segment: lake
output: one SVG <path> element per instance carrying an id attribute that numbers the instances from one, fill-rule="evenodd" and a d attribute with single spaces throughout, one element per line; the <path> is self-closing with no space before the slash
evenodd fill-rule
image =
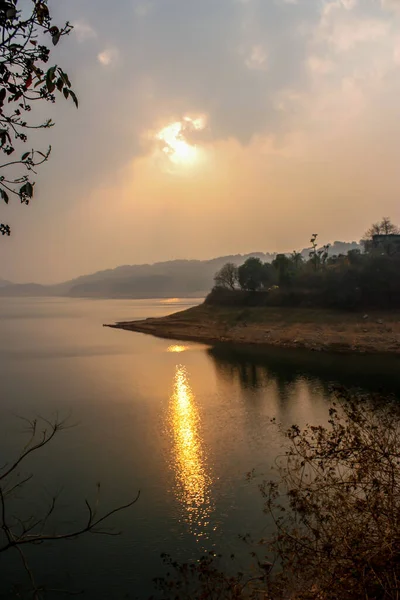
<path id="1" fill-rule="evenodd" d="M 233 553 L 246 562 L 247 550 L 237 536 L 248 533 L 262 538 L 269 526 L 257 486 L 261 478 L 248 482 L 245 474 L 253 469 L 268 478 L 283 441 L 271 419 L 284 425 L 326 422 L 330 399 L 330 383 L 340 383 L 374 390 L 382 388 L 400 395 L 400 360 L 374 357 L 348 357 L 292 351 L 220 347 L 212 348 L 199 344 L 159 339 L 137 333 L 102 327 L 103 323 L 165 315 L 201 302 L 193 300 L 146 301 L 39 298 L 0 299 L 1 402 L 0 407 L 0 464 L 10 461 L 27 442 L 24 418 L 67 418 L 71 427 L 57 434 L 53 442 L 28 460 L 21 473 L 35 475 L 14 501 L 13 510 L 28 514 L 41 514 L 52 495 L 59 494 L 55 520 L 59 529 L 65 531 L 85 521 L 85 498 L 96 499 L 96 485 L 100 481 L 100 509 L 106 510 L 132 499 L 140 489 L 140 500 L 131 508 L 119 514 L 109 523 L 121 536 L 89 535 L 81 539 L 33 548 L 28 557 L 39 581 L 52 587 L 84 591 L 84 599 L 147 598 L 152 591 L 152 579 L 164 572 L 160 554 L 165 552 L 180 560 L 197 559 L 206 549 Z M 11 583 L 24 580 L 16 558 L 9 553 L 3 556 L 0 598 L 9 598 Z"/>

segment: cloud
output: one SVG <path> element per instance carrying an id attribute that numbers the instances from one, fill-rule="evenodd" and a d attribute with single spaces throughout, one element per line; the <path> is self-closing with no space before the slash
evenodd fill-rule
<path id="1" fill-rule="evenodd" d="M 146 17 L 153 9 L 153 4 L 154 3 L 149 0 L 141 1 L 134 0 L 134 12 L 137 17 Z"/>
<path id="2" fill-rule="evenodd" d="M 307 64 L 311 72 L 315 74 L 327 74 L 332 72 L 335 68 L 335 64 L 332 60 L 312 55 L 307 58 Z"/>
<path id="3" fill-rule="evenodd" d="M 93 27 L 84 21 L 80 20 L 73 23 L 73 30 L 79 42 L 84 42 L 88 40 L 96 38 L 97 34 Z"/>
<path id="4" fill-rule="evenodd" d="M 400 65 L 400 37 L 394 41 L 393 52 L 393 59 L 396 64 L 396 65 Z"/>
<path id="5" fill-rule="evenodd" d="M 374 11 L 360 11 L 358 6 L 354 0 L 335 0 L 326 4 L 322 10 L 320 21 L 314 33 L 314 41 L 321 44 L 325 43 L 330 45 L 332 49 L 338 52 L 347 52 L 355 47 L 359 44 L 366 44 L 378 41 L 387 36 L 390 31 L 391 25 L 383 13 L 379 15 L 374 14 Z"/>
<path id="6" fill-rule="evenodd" d="M 343 9 L 347 11 L 351 11 L 353 9 L 357 6 L 357 0 L 329 0 L 323 4 L 322 9 L 322 18 L 328 18 L 332 14 Z"/>
<path id="7" fill-rule="evenodd" d="M 388 10 L 399 11 L 400 11 L 400 0 L 381 0 L 383 8 Z"/>
<path id="8" fill-rule="evenodd" d="M 267 54 L 263 46 L 261 44 L 253 46 L 250 53 L 245 61 L 246 66 L 250 69 L 255 70 L 266 70 L 268 67 Z"/>
<path id="9" fill-rule="evenodd" d="M 347 51 L 351 49 L 357 44 L 367 42 L 372 42 L 384 37 L 388 34 L 390 26 L 388 23 L 381 20 L 368 19 L 357 23 L 353 22 L 348 24 L 344 23 L 334 26 L 330 35 L 329 38 L 330 43 L 334 46 L 337 51 Z"/>
<path id="10" fill-rule="evenodd" d="M 117 59 L 118 61 L 119 54 L 118 50 L 115 48 L 107 48 L 98 54 L 97 58 L 100 63 L 101 64 L 106 67 L 110 66 L 116 63 Z"/>
<path id="11" fill-rule="evenodd" d="M 175 256 L 202 256 L 262 248 L 278 249 L 280 237 L 301 246 L 308 234 L 310 212 L 321 235 L 356 235 L 360 214 L 364 220 L 361 231 L 376 218 L 377 195 L 380 211 L 400 220 L 397 194 L 400 145 L 400 11 L 400 0 L 312 0 L 293 2 L 280 0 L 121 0 L 110 4 L 109 0 L 73 0 L 55 5 L 57 23 L 79 14 L 75 35 L 79 44 L 66 39 L 54 49 L 58 64 L 65 65 L 80 99 L 79 112 L 62 102 L 50 107 L 58 127 L 47 133 L 54 150 L 49 170 L 38 178 L 36 212 L 18 213 L 14 230 L 21 228 L 21 252 L 12 239 L 2 276 L 13 279 L 13 269 L 27 277 L 60 279 L 87 271 L 126 262 L 155 260 Z M 184 116 L 207 115 L 207 127 L 199 133 L 184 123 Z M 154 140 L 155 134 L 177 122 L 186 128 L 164 131 L 170 140 Z M 181 143 L 204 150 L 205 162 L 191 161 L 192 150 Z M 58 238 L 64 241 L 50 266 L 46 258 Z M 110 198 L 120 198 L 125 198 L 118 211 L 110 208 Z M 215 237 L 207 231 L 215 209 L 217 215 L 214 226 Z M 354 215 L 345 219 L 333 213 L 352 209 Z M 127 169 L 132 176 L 115 186 Z M 155 145 L 165 160 L 155 161 Z M 35 248 L 42 259 L 32 262 Z M 100 66 L 93 69 L 93 52 Z M 63 234 L 66 221 L 71 227 Z M 118 68 L 123 59 L 124 73 Z"/>
<path id="12" fill-rule="evenodd" d="M 120 121 L 132 123 L 130 134 L 134 152 L 143 152 L 142 135 L 158 121 L 165 122 L 188 112 L 209 114 L 210 134 L 215 140 L 233 137 L 245 145 L 262 132 L 279 137 L 294 126 L 293 122 L 301 117 L 304 106 L 293 98 L 317 97 L 321 78 L 329 79 L 333 96 L 340 95 L 342 81 L 354 80 L 366 95 L 370 94 L 372 82 L 381 83 L 398 56 L 396 36 L 392 36 L 393 23 L 376 0 L 332 0 L 322 3 L 318 0 L 290 3 L 280 0 L 272 2 L 216 0 L 171 0 L 167 3 L 154 0 L 123 0 L 110 12 L 106 0 L 88 0 L 84 23 L 92 22 L 100 40 L 106 37 L 110 44 L 98 53 L 98 62 L 106 68 L 115 65 L 122 54 L 129 73 L 118 85 L 118 94 L 109 89 L 105 95 L 101 81 L 96 81 L 90 92 L 92 101 L 101 96 L 105 103 L 117 102 Z M 291 93 L 290 111 L 282 110 L 282 99 L 287 91 Z M 147 18 L 136 18 L 139 13 Z M 258 70 L 262 76 L 254 76 Z"/>

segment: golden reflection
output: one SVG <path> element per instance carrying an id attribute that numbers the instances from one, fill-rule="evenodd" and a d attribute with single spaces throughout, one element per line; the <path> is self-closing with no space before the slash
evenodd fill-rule
<path id="1" fill-rule="evenodd" d="M 161 305 L 162 304 L 175 304 L 180 302 L 180 299 L 178 298 L 167 298 L 160 300 Z"/>
<path id="2" fill-rule="evenodd" d="M 167 348 L 167 352 L 172 353 L 181 353 L 186 351 L 187 349 L 188 351 L 188 346 L 180 345 L 171 345 Z"/>
<path id="3" fill-rule="evenodd" d="M 205 537 L 211 510 L 210 489 L 211 479 L 208 472 L 204 446 L 200 434 L 200 419 L 193 392 L 190 385 L 185 367 L 179 364 L 176 368 L 173 393 L 170 404 L 169 424 L 173 435 L 173 462 L 176 479 L 176 491 L 178 499 L 185 509 L 185 520 L 188 524 L 192 533 L 198 538 Z"/>

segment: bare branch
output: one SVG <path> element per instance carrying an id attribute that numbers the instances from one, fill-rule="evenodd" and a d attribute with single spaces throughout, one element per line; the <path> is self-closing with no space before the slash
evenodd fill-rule
<path id="1" fill-rule="evenodd" d="M 47 429 L 43 430 L 41 439 L 36 443 L 30 446 L 26 447 L 20 456 L 15 461 L 5 472 L 0 474 L 0 482 L 9 476 L 13 472 L 14 472 L 23 460 L 30 454 L 42 448 L 48 444 L 54 437 L 58 431 L 62 431 L 65 427 L 65 425 L 63 421 L 53 423 L 46 421 L 51 429 L 49 433 Z M 35 438 L 37 421 L 32 422 L 33 432 L 32 437 L 29 443 L 30 445 Z"/>

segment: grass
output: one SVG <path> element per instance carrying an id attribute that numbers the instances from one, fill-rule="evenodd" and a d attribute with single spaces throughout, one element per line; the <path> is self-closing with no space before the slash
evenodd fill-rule
<path id="1" fill-rule="evenodd" d="M 371 311 L 364 313 L 325 309 L 281 307 L 250 307 L 245 308 L 231 307 L 222 307 L 201 305 L 169 316 L 168 319 L 191 323 L 197 323 L 202 320 L 216 321 L 233 325 L 243 323 L 253 324 L 280 323 L 290 324 L 301 323 L 307 324 L 336 325 L 341 324 L 345 325 L 381 320 L 385 322 L 400 322 L 400 311 Z M 364 314 L 368 314 L 368 319 L 363 320 Z"/>

